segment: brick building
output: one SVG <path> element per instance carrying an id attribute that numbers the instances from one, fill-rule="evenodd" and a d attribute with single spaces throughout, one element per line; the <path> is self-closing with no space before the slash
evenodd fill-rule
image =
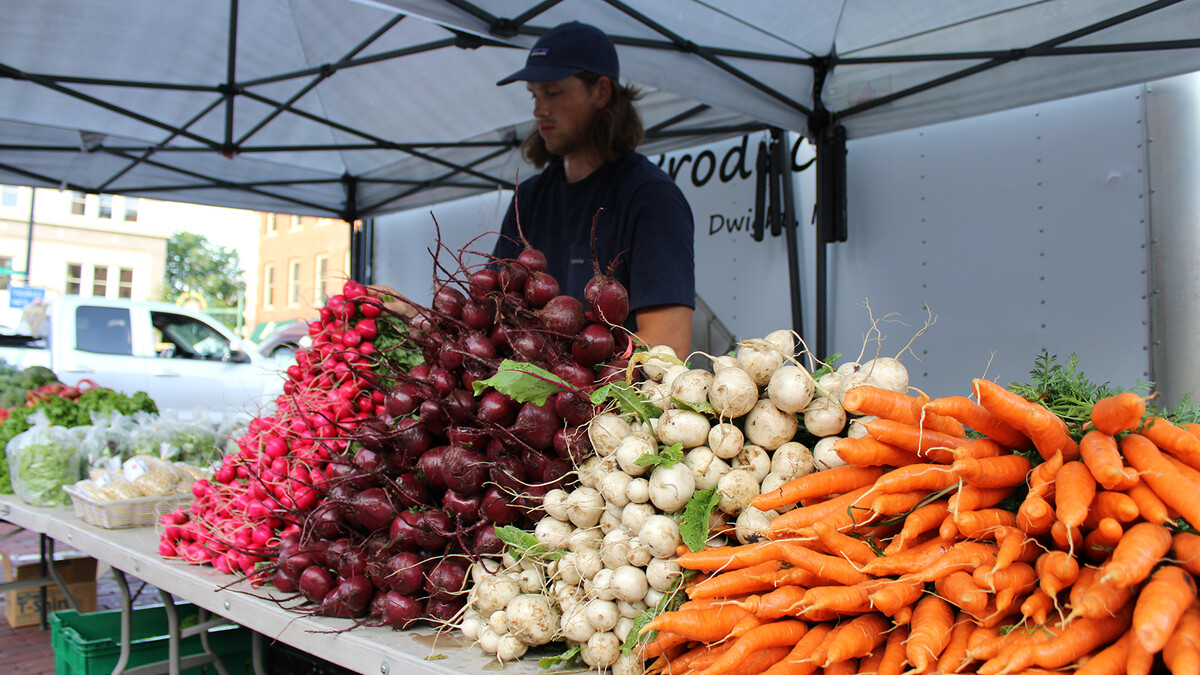
<path id="1" fill-rule="evenodd" d="M 344 221 L 326 218 L 262 213 L 260 219 L 258 274 L 259 283 L 254 314 L 261 328 L 264 324 L 313 319 L 328 297 L 339 293 L 350 269 L 350 228 Z"/>

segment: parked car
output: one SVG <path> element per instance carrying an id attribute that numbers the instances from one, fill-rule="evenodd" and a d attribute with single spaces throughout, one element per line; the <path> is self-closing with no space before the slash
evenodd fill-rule
<path id="1" fill-rule="evenodd" d="M 311 345 L 311 338 L 308 333 L 308 321 L 297 321 L 282 326 L 259 341 L 258 346 L 259 353 L 269 358 L 290 361 L 298 349 Z"/>
<path id="2" fill-rule="evenodd" d="M 263 356 L 252 344 L 245 343 L 224 325 L 205 315 L 167 303 L 63 296 L 24 313 L 19 335 L 0 336 L 0 358 L 18 369 L 37 364 L 50 368 L 61 381 L 71 384 L 83 379 L 126 393 L 146 391 L 161 409 L 256 412 L 282 391 L 284 379 L 278 361 Z"/>

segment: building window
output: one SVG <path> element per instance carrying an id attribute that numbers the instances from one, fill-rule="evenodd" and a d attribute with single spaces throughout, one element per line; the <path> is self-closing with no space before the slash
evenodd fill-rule
<path id="1" fill-rule="evenodd" d="M 71 195 L 71 213 L 74 215 L 85 215 L 86 211 L 86 194 L 78 191 L 73 191 Z"/>
<path id="2" fill-rule="evenodd" d="M 95 267 L 93 270 L 93 282 L 92 295 L 95 297 L 107 297 L 107 287 L 108 267 Z"/>
<path id="3" fill-rule="evenodd" d="M 99 197 L 99 217 L 110 219 L 113 217 L 113 195 L 101 194 Z"/>
<path id="4" fill-rule="evenodd" d="M 278 233 L 278 219 L 277 214 L 271 213 L 266 214 L 266 230 L 265 234 L 268 236 L 272 236 Z"/>
<path id="5" fill-rule="evenodd" d="M 271 308 L 275 306 L 276 274 L 276 270 L 274 265 L 266 265 L 264 268 L 264 307 Z"/>
<path id="6" fill-rule="evenodd" d="M 4 185 L 0 187 L 0 206 L 7 207 L 16 207 L 19 203 L 19 188 L 16 186 Z"/>
<path id="7" fill-rule="evenodd" d="M 290 230 L 294 231 L 302 229 L 301 216 L 297 215 L 291 215 Z"/>
<path id="8" fill-rule="evenodd" d="M 0 290 L 8 290 L 10 286 L 11 276 L 13 273 L 12 267 L 13 263 L 13 257 L 0 257 Z"/>
<path id="9" fill-rule="evenodd" d="M 316 306 L 323 307 L 328 299 L 328 290 L 327 286 L 328 276 L 328 255 L 320 255 L 316 257 L 315 264 L 314 299 Z"/>
<path id="10" fill-rule="evenodd" d="M 288 294 L 288 302 L 289 306 L 298 306 L 300 298 L 300 270 L 301 266 L 299 260 L 294 260 L 289 263 Z"/>
<path id="11" fill-rule="evenodd" d="M 124 219 L 129 222 L 136 222 L 138 219 L 138 215 L 139 199 L 135 197 L 127 197 L 125 200 L 125 212 Z"/>
<path id="12" fill-rule="evenodd" d="M 133 269 L 129 268 L 119 268 L 118 297 L 122 299 L 132 299 L 133 281 Z"/>
<path id="13" fill-rule="evenodd" d="M 65 294 L 70 295 L 81 295 L 83 265 L 76 263 L 67 263 L 66 275 Z"/>

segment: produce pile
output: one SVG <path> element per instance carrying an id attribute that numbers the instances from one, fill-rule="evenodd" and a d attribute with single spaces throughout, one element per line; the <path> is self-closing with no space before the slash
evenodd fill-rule
<path id="1" fill-rule="evenodd" d="M 462 268 L 441 283 L 430 308 L 419 308 L 415 320 L 402 320 L 365 288 L 351 281 L 310 326 L 313 347 L 297 352 L 287 384 L 272 413 L 252 420 L 235 453 L 224 458 L 212 481 L 197 482 L 193 505 L 164 517 L 160 553 L 248 575 L 294 597 L 281 601 L 296 611 L 403 627 L 419 619 L 452 620 L 463 610 L 470 561 L 503 549 L 494 525 L 526 526 L 545 493 L 565 484 L 574 459 L 592 452 L 584 426 L 592 417 L 591 391 L 611 373 L 623 373 L 627 334 L 597 318 L 620 324 L 629 310 L 624 289 L 601 273 L 591 288 L 589 306 L 558 292 L 558 283 L 545 272 L 545 257 L 530 249 L 514 260 L 472 270 Z"/>
<path id="2" fill-rule="evenodd" d="M 1200 659 L 1200 605 L 1196 601 L 1195 575 L 1200 573 L 1200 500 L 1200 430 L 1193 410 L 1170 416 L 1148 409 L 1142 395 L 1093 386 L 1074 369 L 1042 356 L 1031 385 L 1003 388 L 982 378 L 972 381 L 974 400 L 956 395 L 932 400 L 858 384 L 844 395 L 845 410 L 879 418 L 864 424 L 866 436 L 836 440 L 834 449 L 848 464 L 800 477 L 753 499 L 756 508 L 785 510 L 766 529 L 767 541 L 683 552 L 674 562 L 693 576 L 684 586 L 688 600 L 638 629 L 648 669 L 674 673 L 861 673 L 976 672 L 991 675 L 1064 669 L 1082 673 L 1195 672 Z"/>
<path id="3" fill-rule="evenodd" d="M 753 507 L 754 498 L 816 469 L 813 453 L 796 438 L 827 448 L 847 429 L 841 398 L 851 381 L 904 389 L 908 378 L 893 358 L 848 365 L 840 372 L 821 372 L 817 378 L 792 358 L 794 339 L 789 331 L 777 331 L 762 339 L 742 342 L 734 355 L 714 359 L 714 372 L 685 366 L 669 348 L 660 346 L 633 355 L 634 373 L 645 378 L 634 388 L 626 389 L 588 425 L 593 454 L 579 466 L 580 484 L 574 491 L 552 490 L 543 499 L 544 516 L 524 539 L 509 530 L 503 538 L 513 546 L 507 560 L 477 565 L 467 611 L 460 625 L 463 633 L 502 661 L 521 657 L 528 648 L 565 639 L 564 661 L 578 656 L 586 665 L 622 673 L 641 672 L 640 660 L 633 649 L 638 631 L 651 617 L 677 604 L 684 578 L 676 557 L 681 546 L 694 550 L 723 545 L 730 536 L 744 543 L 760 540 L 777 512 Z M 839 461 L 830 453 L 823 461 Z"/>

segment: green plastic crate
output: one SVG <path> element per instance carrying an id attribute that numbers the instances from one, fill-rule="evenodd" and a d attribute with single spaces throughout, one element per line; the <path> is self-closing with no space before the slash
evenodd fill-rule
<path id="1" fill-rule="evenodd" d="M 120 659 L 121 610 L 104 611 L 81 614 L 73 610 L 64 610 L 50 614 L 56 675 L 108 675 Z M 167 621 L 166 611 L 161 604 L 134 608 L 131 620 L 131 646 L 127 669 L 167 660 L 169 653 L 169 639 L 165 632 Z M 208 633 L 210 646 L 232 675 L 250 672 L 252 632 L 235 624 L 212 629 Z M 194 635 L 180 641 L 180 658 L 203 653 L 200 636 Z M 194 605 L 182 603 L 175 605 L 181 625 L 185 627 L 194 623 L 198 610 Z M 209 675 L 216 672 L 210 663 L 199 667 L 183 670 L 181 675 Z"/>

